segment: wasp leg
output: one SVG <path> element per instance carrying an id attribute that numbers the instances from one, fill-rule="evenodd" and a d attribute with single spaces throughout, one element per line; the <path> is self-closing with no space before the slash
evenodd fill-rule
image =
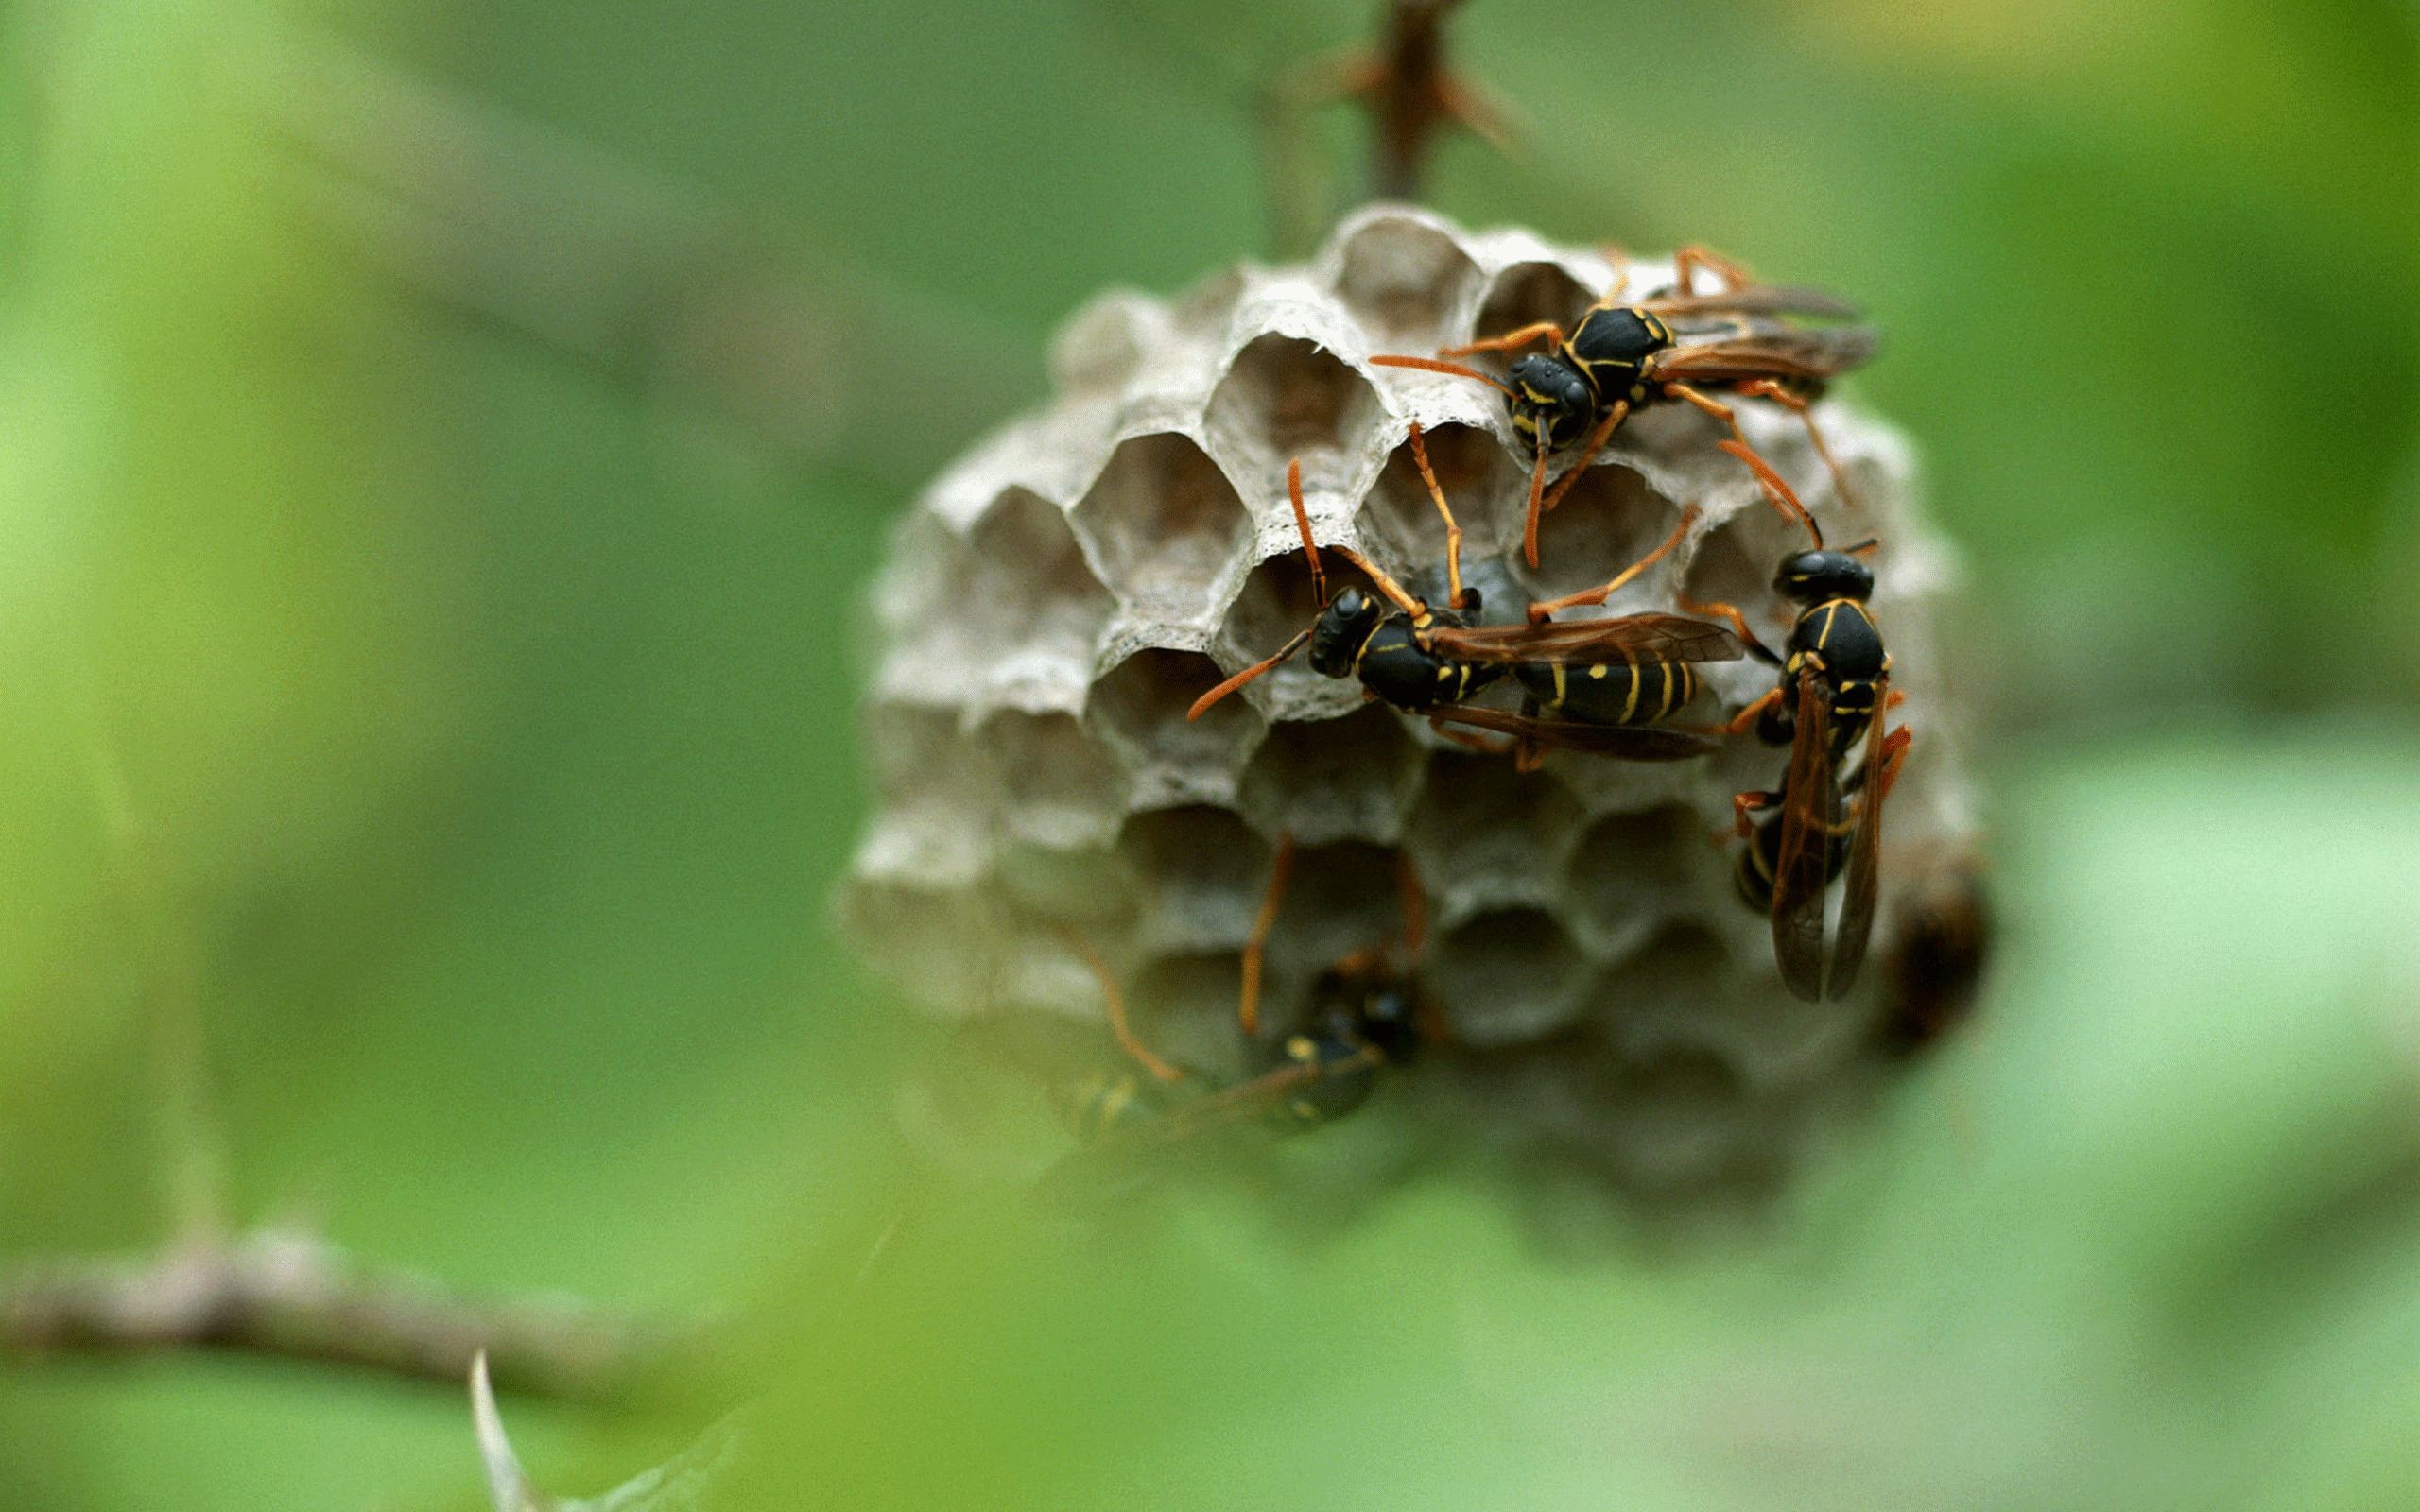
<path id="1" fill-rule="evenodd" d="M 1611 436 L 1626 418 L 1632 406 L 1625 399 L 1616 403 L 1591 433 L 1578 460 L 1558 483 L 1554 490 L 1544 502 L 1543 509 L 1549 511 L 1558 507 L 1564 496 L 1591 466 L 1609 441 Z"/>
<path id="2" fill-rule="evenodd" d="M 1631 281 L 1629 252 L 1617 244 L 1607 243 L 1599 249 L 1616 271 L 1614 281 L 1599 298 L 1587 313 L 1618 307 Z"/>
<path id="3" fill-rule="evenodd" d="M 1740 265 L 1698 244 L 1692 244 L 1677 249 L 1674 260 L 1678 292 L 1684 296 L 1695 294 L 1693 273 L 1702 267 L 1720 278 L 1734 291 L 1751 286 L 1755 281 Z"/>
<path id="4" fill-rule="evenodd" d="M 1106 963 L 1087 942 L 1071 930 L 1063 932 L 1068 943 L 1082 956 L 1096 976 L 1103 996 L 1112 1034 L 1121 1049 L 1159 1081 L 1171 1082 L 1181 1079 L 1184 1074 L 1150 1051 L 1132 1032 L 1121 990 Z"/>
<path id="5" fill-rule="evenodd" d="M 1490 352 L 1510 352 L 1542 338 L 1550 338 L 1558 344 L 1564 339 L 1563 328 L 1552 320 L 1541 320 L 1509 333 L 1462 345 L 1440 349 L 1438 355 L 1442 357 L 1457 357 Z"/>
<path id="6" fill-rule="evenodd" d="M 1700 511 L 1694 505 L 1685 509 L 1673 531 L 1649 554 L 1629 565 L 1601 586 L 1551 600 L 1533 603 L 1529 607 L 1529 617 L 1532 624 L 1545 624 L 1554 613 L 1576 607 L 1601 605 L 1613 594 L 1676 547 L 1698 519 Z"/>
<path id="7" fill-rule="evenodd" d="M 1737 794 L 1733 800 L 1735 811 L 1735 830 L 1737 837 L 1744 840 L 1752 837 L 1754 833 L 1753 814 L 1767 811 L 1778 806 L 1784 799 L 1784 795 L 1777 792 L 1753 790 Z"/>
<path id="8" fill-rule="evenodd" d="M 1534 571 L 1539 566 L 1538 531 L 1541 515 L 1545 475 L 1548 455 L 1545 430 L 1542 426 L 1535 432 L 1536 452 L 1528 490 L 1523 540 L 1524 560 Z"/>
<path id="9" fill-rule="evenodd" d="M 1743 612 L 1734 605 L 1719 601 L 1703 603 L 1691 600 L 1685 595 L 1676 595 L 1676 607 L 1685 612 L 1703 615 L 1727 621 L 1752 655 L 1768 664 L 1780 665 L 1780 658 L 1767 647 L 1750 627 Z"/>
<path id="10" fill-rule="evenodd" d="M 1270 885 L 1242 953 L 1238 1015 L 1239 1025 L 1247 1036 L 1257 1034 L 1266 942 L 1275 921 L 1290 876 L 1296 850 L 1292 833 L 1281 833 L 1272 866 Z"/>
<path id="11" fill-rule="evenodd" d="M 1851 507 L 1858 507 L 1857 499 L 1848 483 L 1844 470 L 1831 450 L 1812 417 L 1810 402 L 1774 380 L 1761 379 L 1741 386 L 1737 392 L 1743 396 L 1768 399 L 1792 411 L 1802 423 L 1812 446 L 1831 475 L 1835 490 L 1843 504 Z"/>
<path id="12" fill-rule="evenodd" d="M 1753 701 L 1732 718 L 1719 725 L 1705 729 L 1701 732 L 1717 736 L 1736 736 L 1749 730 L 1766 712 L 1779 703 L 1782 696 L 1782 690 L 1776 686 Z"/>
<path id="13" fill-rule="evenodd" d="M 1442 715 L 1430 715 L 1431 728 L 1442 737 L 1473 751 L 1491 756 L 1499 756 L 1515 752 L 1521 744 L 1516 738 L 1506 737 L 1501 743 L 1464 728 L 1446 723 Z"/>
<path id="14" fill-rule="evenodd" d="M 1462 532 L 1442 490 L 1427 456 L 1422 426 L 1415 420 L 1409 426 L 1409 439 L 1416 467 L 1446 529 L 1446 558 L 1448 570 L 1448 606 L 1458 610 L 1467 608 L 1461 572 Z"/>

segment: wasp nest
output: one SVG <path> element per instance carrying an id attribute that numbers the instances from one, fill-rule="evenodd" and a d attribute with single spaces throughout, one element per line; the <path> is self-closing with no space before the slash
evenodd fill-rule
<path id="1" fill-rule="evenodd" d="M 1777 785 L 1787 754 L 1744 736 L 1712 758 L 1651 765 L 1558 752 L 1535 774 L 1467 750 L 1296 660 L 1188 723 L 1187 705 L 1228 673 L 1274 650 L 1316 612 L 1285 481 L 1299 456 L 1317 540 L 1355 547 L 1404 580 L 1433 585 L 1445 537 L 1406 443 L 1415 421 L 1465 534 L 1467 573 L 1492 605 L 1555 596 L 1601 582 L 1700 510 L 1681 547 L 1613 598 L 1605 612 L 1671 611 L 1677 595 L 1737 602 L 1776 645 L 1789 620 L 1771 576 L 1806 539 L 1772 509 L 1712 421 L 1677 403 L 1641 412 L 1544 524 L 1540 571 L 1519 555 L 1528 470 L 1495 391 L 1470 380 L 1369 364 L 1583 311 L 1617 272 L 1605 257 L 1508 231 L 1473 234 L 1425 212 L 1379 207 L 1346 221 L 1310 266 L 1236 269 L 1174 301 L 1113 292 L 1073 318 L 1056 344 L 1057 404 L 1007 426 L 938 479 L 905 522 L 875 595 L 880 636 L 868 738 L 880 798 L 843 900 L 849 928 L 873 963 L 921 1001 L 977 1026 L 1058 1024 L 1057 1040 L 1109 1053 L 1101 992 L 1070 936 L 1099 952 L 1124 985 L 1138 1034 L 1163 1056 L 1218 1083 L 1246 1064 L 1235 1017 L 1238 961 L 1283 833 L 1301 850 L 1270 952 L 1265 1033 L 1291 1022 L 1323 965 L 1404 935 L 1397 857 L 1411 861 L 1428 919 L 1419 980 L 1453 1038 L 1380 1096 L 1455 1146 L 1575 1161 L 1617 1193 L 1673 1200 L 1772 1188 L 1813 1119 L 1890 1057 L 1876 988 L 1824 1005 L 1798 1002 L 1778 981 L 1767 922 L 1737 896 L 1727 836 L 1735 791 Z M 1917 740 L 1886 815 L 1880 981 L 1921 895 L 1965 849 L 1969 826 L 1927 627 L 1953 564 L 1911 507 L 1910 452 L 1896 434 L 1834 399 L 1817 412 L 1858 500 L 1841 501 L 1795 419 L 1767 403 L 1742 402 L 1742 425 L 1836 539 L 1880 536 L 1874 606 Z M 1704 667 L 1715 695 L 1693 716 L 1708 724 L 1774 685 L 1771 670 L 1750 661 Z M 1669 284 L 1668 263 L 1627 268 L 1635 292 Z"/>

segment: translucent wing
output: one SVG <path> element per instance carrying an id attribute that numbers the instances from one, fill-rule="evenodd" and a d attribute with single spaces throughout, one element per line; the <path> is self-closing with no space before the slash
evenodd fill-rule
<path id="1" fill-rule="evenodd" d="M 1737 314 L 1764 315 L 1792 315 L 1826 318 L 1851 319 L 1858 315 L 1857 308 L 1827 293 L 1806 287 L 1754 285 L 1737 290 L 1690 296 L 1668 295 L 1640 301 L 1638 306 L 1668 318 Z"/>
<path id="2" fill-rule="evenodd" d="M 1860 779 L 1863 787 L 1849 851 L 1843 909 L 1833 943 L 1826 985 L 1827 996 L 1843 997 L 1855 982 L 1863 961 L 1874 920 L 1878 892 L 1879 818 L 1885 794 L 1883 771 L 1887 747 L 1883 726 L 1889 693 L 1887 674 L 1876 681 L 1875 714 L 1869 722 Z"/>
<path id="3" fill-rule="evenodd" d="M 1771 923 L 1776 957 L 1785 983 L 1801 999 L 1815 1003 L 1823 999 L 1824 902 L 1841 802 L 1831 759 L 1831 735 L 1822 679 L 1808 670 L 1798 674 L 1796 724 L 1790 761 L 1784 784 L 1782 828 L 1774 871 Z"/>
<path id="4" fill-rule="evenodd" d="M 1760 378 L 1793 379 L 1818 383 L 1840 375 L 1869 360 L 1876 346 L 1876 332 L 1863 326 L 1814 331 L 1777 327 L 1770 331 L 1705 341 L 1684 340 L 1651 360 L 1651 379 L 1711 382 L 1745 381 Z"/>
<path id="5" fill-rule="evenodd" d="M 1561 719 L 1546 719 L 1486 709 L 1458 708 L 1430 715 L 1432 726 L 1460 725 L 1506 734 L 1545 747 L 1569 749 L 1632 761 L 1653 762 L 1683 760 L 1711 754 L 1719 744 L 1709 737 L 1677 730 L 1606 725 Z"/>
<path id="6" fill-rule="evenodd" d="M 1650 613 L 1610 619 L 1535 625 L 1469 627 L 1438 627 L 1425 633 L 1428 644 L 1435 650 L 1464 661 L 1490 663 L 1541 662 L 1569 664 L 1619 661 L 1632 662 L 1702 662 L 1738 660 L 1744 652 L 1739 641 L 1721 626 L 1682 616 Z"/>

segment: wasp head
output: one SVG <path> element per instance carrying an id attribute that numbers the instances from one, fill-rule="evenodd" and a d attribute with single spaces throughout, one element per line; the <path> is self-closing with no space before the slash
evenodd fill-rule
<path id="1" fill-rule="evenodd" d="M 1383 602 L 1355 586 L 1340 589 L 1322 611 L 1312 628 L 1307 656 L 1313 668 L 1324 676 L 1340 678 L 1352 675 L 1356 655 L 1385 614 Z"/>
<path id="2" fill-rule="evenodd" d="M 1841 598 L 1861 602 L 1869 597 L 1875 582 L 1868 565 L 1847 552 L 1821 549 L 1799 552 L 1783 560 L 1772 584 L 1776 593 L 1796 603 L 1812 604 Z"/>
<path id="3" fill-rule="evenodd" d="M 1547 448 L 1552 451 L 1583 438 L 1597 417 L 1598 396 L 1582 371 L 1554 356 L 1533 353 L 1516 360 L 1509 372 L 1509 386 L 1512 392 L 1508 406 L 1514 430 L 1534 447 L 1542 436 Z"/>

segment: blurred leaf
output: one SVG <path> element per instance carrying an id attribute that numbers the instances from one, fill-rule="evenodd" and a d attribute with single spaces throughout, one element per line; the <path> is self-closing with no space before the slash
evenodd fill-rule
<path id="1" fill-rule="evenodd" d="M 504 1429 L 484 1356 L 474 1365 L 471 1385 L 475 1427 L 495 1512 L 703 1512 L 712 1503 L 709 1495 L 727 1466 L 735 1441 L 730 1429 L 719 1426 L 681 1455 L 596 1498 L 575 1500 L 552 1498 L 535 1489 L 522 1467 Z"/>

